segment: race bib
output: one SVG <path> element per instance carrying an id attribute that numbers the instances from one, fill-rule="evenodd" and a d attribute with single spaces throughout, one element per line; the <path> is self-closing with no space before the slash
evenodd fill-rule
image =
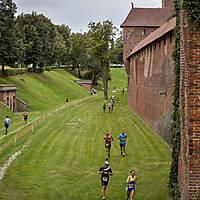
<path id="1" fill-rule="evenodd" d="M 133 184 L 129 184 L 129 188 L 133 188 L 135 186 Z"/>
<path id="2" fill-rule="evenodd" d="M 107 177 L 103 177 L 103 181 L 107 181 L 109 179 Z"/>
<path id="3" fill-rule="evenodd" d="M 110 146 L 111 145 L 107 143 L 106 146 Z"/>

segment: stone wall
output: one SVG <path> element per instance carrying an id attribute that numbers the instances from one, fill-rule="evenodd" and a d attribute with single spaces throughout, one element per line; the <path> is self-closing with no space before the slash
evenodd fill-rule
<path id="1" fill-rule="evenodd" d="M 182 200 L 200 200 L 200 29 L 194 33 L 191 33 L 193 26 L 192 22 L 186 23 L 184 10 L 181 10 L 181 57 L 180 80 L 180 92 L 181 114 L 181 147 L 179 161 L 179 183 Z"/>
<path id="2" fill-rule="evenodd" d="M 128 92 L 128 107 L 132 110 L 138 115 L 156 132 L 166 141 L 168 142 L 168 127 L 170 123 L 170 115 L 172 110 L 172 106 L 173 98 L 172 96 L 174 80 L 174 74 L 173 70 L 174 68 L 173 61 L 171 57 L 174 45 L 174 39 L 173 30 L 158 40 L 137 52 L 130 57 L 130 72 Z"/>

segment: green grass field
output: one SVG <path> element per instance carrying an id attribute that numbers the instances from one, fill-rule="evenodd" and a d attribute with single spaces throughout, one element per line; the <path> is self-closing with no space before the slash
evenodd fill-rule
<path id="1" fill-rule="evenodd" d="M 0 153 L 0 169 L 11 155 L 21 149 L 25 143 L 27 145 L 22 152 L 10 166 L 0 184 L 0 199 L 9 200 L 58 200 L 94 200 L 101 199 L 101 191 L 100 176 L 97 172 L 105 160 L 105 149 L 103 139 L 105 133 L 108 129 L 114 137 L 111 152 L 110 165 L 113 171 L 113 175 L 110 180 L 106 193 L 107 200 L 118 200 L 125 199 L 125 189 L 126 185 L 125 181 L 131 169 L 135 168 L 138 179 L 138 183 L 136 189 L 135 199 L 140 200 L 171 200 L 168 189 L 168 177 L 171 160 L 171 152 L 169 147 L 135 115 L 127 108 L 126 99 L 126 95 L 122 95 L 121 89 L 126 86 L 126 80 L 122 81 L 121 84 L 117 81 L 119 73 L 123 73 L 120 77 L 125 75 L 124 71 L 116 72 L 113 68 L 113 81 L 116 88 L 116 103 L 112 114 L 103 113 L 102 105 L 104 100 L 102 95 L 93 96 L 88 99 L 83 99 L 87 96 L 80 94 L 79 98 L 83 98 L 82 102 L 73 100 L 72 104 L 59 111 L 40 120 L 34 127 L 34 131 L 29 130 L 26 134 L 18 137 L 15 144 L 13 141 Z M 120 154 L 117 138 L 123 128 L 128 136 L 126 157 L 122 158 Z M 0 139 L 0 145 L 5 144 L 17 134 L 24 132 L 25 128 L 13 134 Z M 110 96 L 112 93 L 113 83 L 111 83 L 110 90 Z M 81 124 L 77 123 L 81 118 Z"/>

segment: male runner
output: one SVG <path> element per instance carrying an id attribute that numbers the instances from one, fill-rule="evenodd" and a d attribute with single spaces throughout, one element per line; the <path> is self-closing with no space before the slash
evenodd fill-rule
<path id="1" fill-rule="evenodd" d="M 102 194 L 103 200 L 105 200 L 105 191 L 108 184 L 110 174 L 111 176 L 113 175 L 112 172 L 111 168 L 109 167 L 109 163 L 110 162 L 106 161 L 104 162 L 104 166 L 99 169 L 98 173 L 101 174 L 101 178 L 102 190 Z"/>
<path id="2" fill-rule="evenodd" d="M 69 100 L 68 95 L 66 98 L 66 104 L 68 104 Z"/>
<path id="3" fill-rule="evenodd" d="M 9 126 L 9 124 L 11 121 L 9 117 L 10 116 L 6 116 L 5 121 L 4 119 L 6 131 L 5 135 L 7 135 Z"/>
<path id="4" fill-rule="evenodd" d="M 109 131 L 107 131 L 105 136 L 104 137 L 105 146 L 106 150 L 106 156 L 107 158 L 110 157 L 111 142 L 112 140 L 113 142 L 113 138 L 110 134 L 109 136 Z"/>
<path id="5" fill-rule="evenodd" d="M 137 179 L 135 175 L 135 171 L 133 170 L 131 170 L 130 175 L 131 176 L 128 176 L 126 181 L 127 185 L 126 189 L 127 195 L 126 200 L 130 199 L 129 198 L 130 192 L 131 194 L 131 200 L 133 200 L 134 192 L 135 194 L 135 189 L 136 181 Z"/>
<path id="6" fill-rule="evenodd" d="M 122 132 L 118 137 L 118 140 L 120 140 L 120 146 L 121 154 L 124 158 L 125 152 L 125 147 L 127 136 L 124 131 L 123 129 Z"/>
<path id="7" fill-rule="evenodd" d="M 106 102 L 104 100 L 103 109 L 105 113 L 106 110 Z"/>
<path id="8" fill-rule="evenodd" d="M 27 109 L 26 108 L 23 114 L 24 118 L 24 123 L 27 123 L 28 115 Z"/>

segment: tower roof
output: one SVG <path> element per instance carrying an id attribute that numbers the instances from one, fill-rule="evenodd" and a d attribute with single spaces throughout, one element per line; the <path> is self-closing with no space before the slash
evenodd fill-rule
<path id="1" fill-rule="evenodd" d="M 140 26 L 149 27 L 159 27 L 164 24 L 166 23 L 168 18 L 173 15 L 174 11 L 174 9 L 168 8 L 133 8 L 131 10 L 126 18 L 120 27 L 122 28 L 125 27 L 136 27 Z"/>

